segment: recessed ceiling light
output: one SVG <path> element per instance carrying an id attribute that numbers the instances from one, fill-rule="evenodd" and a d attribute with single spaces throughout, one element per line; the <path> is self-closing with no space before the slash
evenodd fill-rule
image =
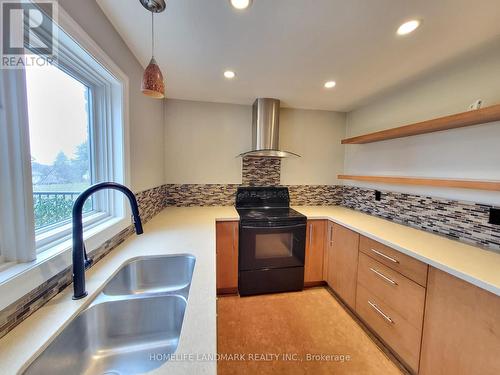
<path id="1" fill-rule="evenodd" d="M 418 20 L 411 20 L 406 22 L 399 26 L 397 33 L 399 35 L 406 35 L 414 31 L 420 26 L 421 22 Z"/>
<path id="2" fill-rule="evenodd" d="M 224 72 L 224 77 L 228 79 L 232 79 L 235 78 L 236 74 L 232 71 L 229 70 Z"/>
<path id="3" fill-rule="evenodd" d="M 325 83 L 324 86 L 325 88 L 330 89 L 336 86 L 336 82 L 334 81 L 329 81 Z"/>
<path id="4" fill-rule="evenodd" d="M 230 0 L 231 5 L 236 9 L 241 10 L 247 9 L 250 6 L 252 2 L 252 0 Z"/>

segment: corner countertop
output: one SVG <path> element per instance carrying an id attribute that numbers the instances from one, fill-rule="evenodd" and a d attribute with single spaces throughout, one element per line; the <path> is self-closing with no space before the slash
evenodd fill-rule
<path id="1" fill-rule="evenodd" d="M 196 257 L 195 267 L 178 348 L 175 354 L 176 361 L 167 361 L 160 367 L 147 374 L 216 374 L 216 361 L 205 359 L 216 352 L 216 279 L 215 220 L 238 219 L 238 214 L 233 207 L 191 207 L 187 208 L 166 208 L 144 226 L 144 234 L 140 236 L 133 235 L 86 272 L 89 297 L 76 301 L 72 300 L 72 286 L 67 288 L 34 313 L 0 340 L 0 366 L 2 374 L 15 374 L 24 369 L 26 363 L 41 352 L 47 343 L 61 331 L 69 321 L 87 306 L 100 292 L 105 284 L 123 263 L 134 257 L 148 255 L 179 254 L 188 253 Z M 192 359 L 192 356 L 207 356 L 200 360 Z M 184 354 L 186 360 L 181 359 Z"/>
<path id="2" fill-rule="evenodd" d="M 105 284 L 125 261 L 136 256 L 190 253 L 197 258 L 181 335 L 175 358 L 194 356 L 208 356 L 216 354 L 216 294 L 215 221 L 238 220 L 238 215 L 234 207 L 198 207 L 176 208 L 171 207 L 164 210 L 144 226 L 144 235 L 130 237 L 87 272 L 87 286 L 89 297 L 76 301 L 71 300 L 72 286 L 68 287 L 0 340 L 0 367 L 3 373 L 14 374 L 22 370 L 27 362 L 42 351 L 46 344 L 60 332 L 70 320 L 86 307 L 100 292 Z M 336 206 L 314 207 L 293 207 L 311 219 L 328 219 L 396 249 L 404 253 L 500 296 L 500 254 L 482 249 L 345 208 Z M 187 359 L 167 362 L 149 374 L 216 374 L 216 361 Z"/>
<path id="3" fill-rule="evenodd" d="M 483 249 L 427 232 L 409 227 L 343 207 L 335 206 L 318 207 L 314 206 L 292 207 L 305 215 L 310 219 L 328 219 L 393 248 L 432 266 L 455 276 L 490 292 L 500 296 L 500 253 Z"/>

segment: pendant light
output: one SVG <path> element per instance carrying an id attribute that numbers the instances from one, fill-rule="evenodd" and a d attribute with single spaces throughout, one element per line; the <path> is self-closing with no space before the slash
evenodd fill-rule
<path id="1" fill-rule="evenodd" d="M 164 0 L 140 0 L 141 4 L 149 11 L 151 12 L 151 24 L 152 46 L 152 57 L 144 72 L 141 86 L 141 90 L 144 95 L 154 98 L 160 99 L 165 98 L 165 87 L 162 73 L 154 57 L 154 13 L 158 13 L 165 10 L 166 5 Z"/>

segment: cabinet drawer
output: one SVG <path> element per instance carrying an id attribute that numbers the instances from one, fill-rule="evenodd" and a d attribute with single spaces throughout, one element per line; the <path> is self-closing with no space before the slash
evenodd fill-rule
<path id="1" fill-rule="evenodd" d="M 422 327 L 425 299 L 425 288 L 379 262 L 369 257 L 361 252 L 359 256 L 358 275 L 358 284 L 363 286 L 395 311 L 412 326 L 420 331 Z"/>
<path id="2" fill-rule="evenodd" d="M 356 307 L 356 312 L 375 333 L 389 346 L 390 346 L 400 359 L 404 362 L 416 373 L 418 372 L 420 350 L 421 338 L 421 331 L 411 325 L 393 309 L 363 286 L 358 284 L 357 288 Z"/>
<path id="3" fill-rule="evenodd" d="M 427 282 L 427 278 L 428 266 L 425 264 L 390 247 L 389 247 L 367 237 L 361 236 L 360 241 L 360 251 L 366 254 L 394 270 L 395 270 L 421 285 L 425 287 Z"/>

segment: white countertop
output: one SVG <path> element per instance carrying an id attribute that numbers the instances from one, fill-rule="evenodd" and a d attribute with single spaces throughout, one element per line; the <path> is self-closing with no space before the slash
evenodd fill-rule
<path id="1" fill-rule="evenodd" d="M 72 285 L 66 289 L 0 340 L 0 373 L 13 374 L 22 369 L 26 362 L 39 353 L 47 342 L 58 334 L 70 320 L 86 307 L 100 291 L 106 282 L 124 262 L 135 256 L 190 253 L 197 258 L 178 349 L 175 354 L 177 359 L 184 355 L 212 355 L 216 353 L 216 292 L 215 249 L 215 220 L 238 220 L 238 215 L 234 207 L 190 207 L 186 208 L 167 208 L 144 226 L 144 235 L 130 237 L 87 272 L 87 289 L 90 297 L 76 301 L 72 301 Z M 341 207 L 329 206 L 325 207 L 293 207 L 311 219 L 329 219 L 376 240 L 500 296 L 500 254 L 492 252 Z M 216 374 L 216 361 L 169 361 L 149 374 Z"/>
<path id="2" fill-rule="evenodd" d="M 500 253 L 486 250 L 427 232 L 409 227 L 343 207 L 336 206 L 312 207 L 293 207 L 311 219 L 328 219 L 384 244 L 394 248 L 423 262 L 500 296 Z"/>
<path id="3" fill-rule="evenodd" d="M 26 362 L 39 353 L 44 345 L 61 331 L 68 322 L 88 305 L 99 293 L 106 282 L 126 260 L 137 256 L 188 253 L 197 257 L 179 344 L 174 358 L 184 355 L 214 355 L 216 351 L 216 314 L 215 225 L 216 219 L 239 218 L 233 207 L 191 207 L 189 208 L 167 208 L 144 226 L 144 234 L 140 236 L 133 235 L 86 272 L 87 289 L 89 296 L 85 299 L 76 301 L 72 300 L 72 285 L 51 300 L 0 340 L 0 374 L 14 374 L 23 369 Z M 162 366 L 147 374 L 216 374 L 216 361 L 176 361 L 166 361 Z"/>

